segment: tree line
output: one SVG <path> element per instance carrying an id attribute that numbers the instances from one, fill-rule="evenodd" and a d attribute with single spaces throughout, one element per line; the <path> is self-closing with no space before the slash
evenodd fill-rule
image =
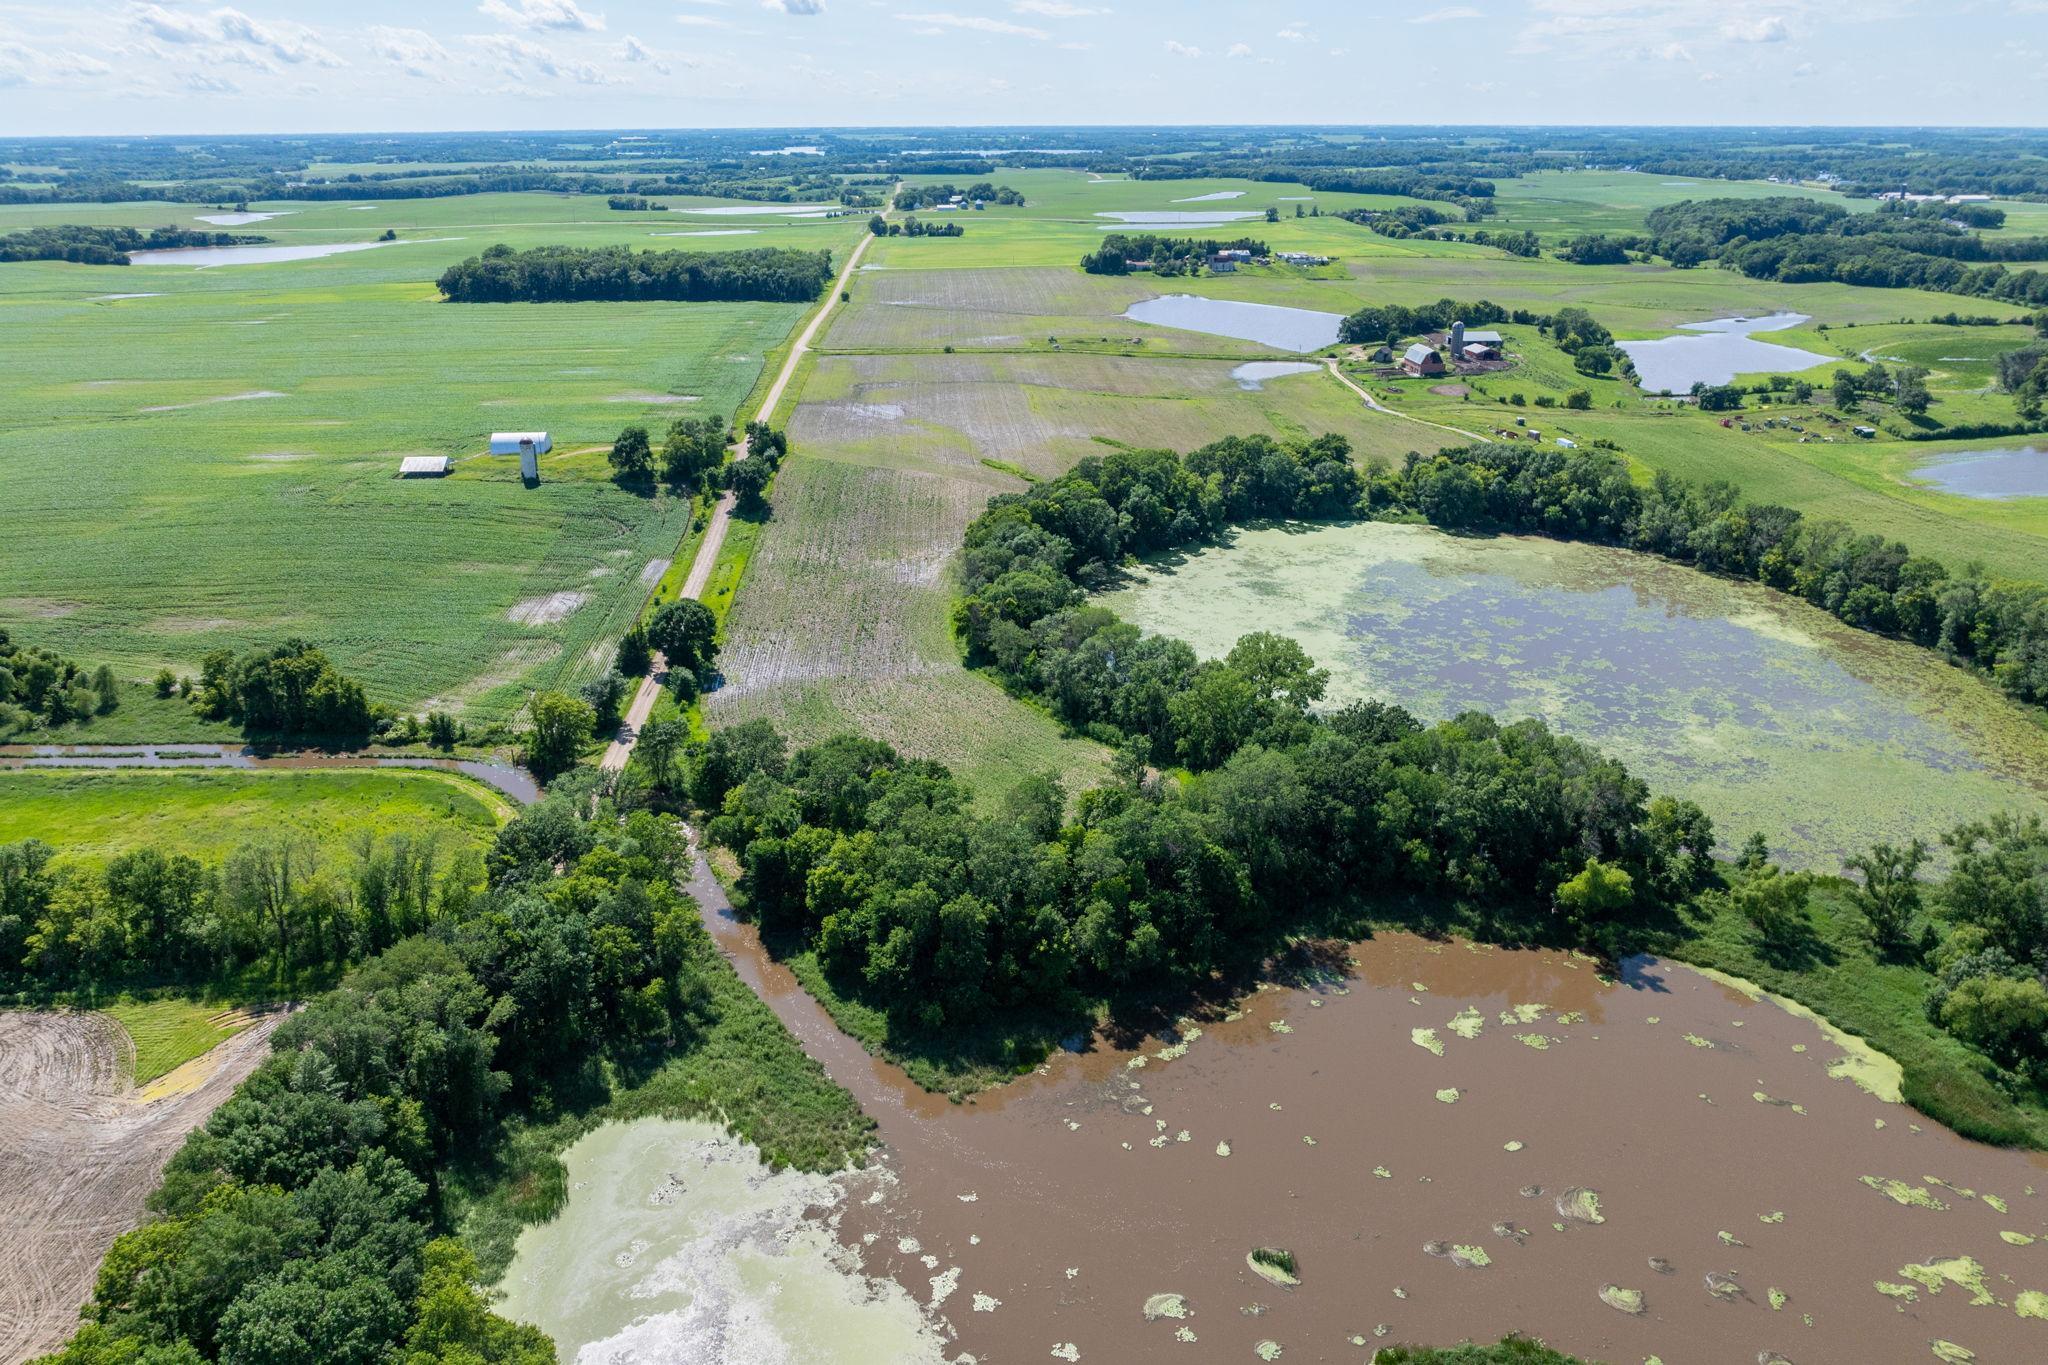
<path id="1" fill-rule="evenodd" d="M 893 206 L 898 212 L 925 209 L 953 202 L 956 196 L 968 204 L 992 204 L 1022 207 L 1026 201 L 1022 193 L 1007 185 L 999 186 L 987 181 L 981 181 L 962 187 L 947 183 L 905 186 L 894 195 Z"/>
<path id="2" fill-rule="evenodd" d="M 904 236 L 909 237 L 960 237 L 966 234 L 962 224 L 956 221 L 931 222 L 917 219 L 913 214 L 900 222 L 890 221 L 876 213 L 869 220 L 868 229 L 873 236 L 880 237 Z"/>
<path id="3" fill-rule="evenodd" d="M 1104 238 L 1099 248 L 1081 258 L 1081 267 L 1087 274 L 1126 275 L 1137 262 L 1149 262 L 1153 273 L 1168 275 L 1199 273 L 1206 261 L 1222 250 L 1243 250 L 1258 258 L 1269 254 L 1267 243 L 1246 237 L 1227 241 L 1162 236 L 1154 234 L 1131 235 L 1112 233 Z"/>
<path id="4" fill-rule="evenodd" d="M 240 655 L 222 649 L 203 655 L 198 686 L 184 685 L 191 702 L 208 718 L 238 723 L 252 738 L 360 742 L 368 736 L 377 718 L 360 683 L 341 672 L 317 645 L 296 638 Z"/>
<path id="5" fill-rule="evenodd" d="M 84 666 L 44 648 L 14 641 L 4 627 L 0 627 L 0 735 L 43 726 L 56 726 L 110 712 L 119 706 L 120 690 L 110 667 L 103 664 L 89 673 Z"/>
<path id="6" fill-rule="evenodd" d="M 118 1239 L 102 1267 L 77 1338 L 49 1359 L 57 1365 L 221 1360 L 253 1365 L 317 1360 L 352 1365 L 543 1365 L 554 1360 L 553 1346 L 539 1330 L 493 1316 L 469 1254 L 453 1236 L 443 1179 L 453 1167 L 487 1171 L 510 1122 L 557 1113 L 595 1068 L 688 1050 L 716 1016 L 708 983 L 722 969 L 690 899 L 676 888 L 689 863 L 687 836 L 673 819 L 646 813 L 589 821 L 590 791 L 557 795 L 508 824 L 489 856 L 490 884 L 374 954 L 277 1028 L 269 1058 L 176 1154 L 150 1202 L 153 1219 Z"/>
<path id="7" fill-rule="evenodd" d="M 267 237 L 189 230 L 167 226 L 145 231 L 130 227 L 58 225 L 32 228 L 0 235 L 0 262 L 52 260 L 91 264 L 129 265 L 132 251 L 235 245 L 270 241 Z"/>
<path id="8" fill-rule="evenodd" d="M 829 252 L 771 248 L 716 253 L 609 247 L 588 248 L 545 246 L 519 251 L 501 243 L 447 269 L 436 283 L 445 299 L 452 302 L 663 301 L 743 300 L 805 303 L 817 299 L 833 278 Z"/>

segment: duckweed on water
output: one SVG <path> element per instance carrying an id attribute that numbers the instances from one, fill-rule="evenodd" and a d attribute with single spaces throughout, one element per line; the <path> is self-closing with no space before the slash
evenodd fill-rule
<path id="1" fill-rule="evenodd" d="M 1865 1175 L 1858 1178 L 1863 1184 L 1901 1205 L 1945 1212 L 1950 1207 L 1925 1188 L 1910 1185 L 1902 1180 Z"/>
<path id="2" fill-rule="evenodd" d="M 1536 1033 L 1524 1033 L 1515 1035 L 1516 1039 L 1524 1045 L 1535 1050 L 1547 1050 L 1555 1040 L 1545 1035 Z"/>
<path id="3" fill-rule="evenodd" d="M 1930 1349 L 1935 1357 L 1947 1365 L 1971 1365 L 1977 1358 L 1974 1352 L 1960 1345 L 1945 1340 L 1937 1339 L 1929 1343 Z"/>
<path id="4" fill-rule="evenodd" d="M 2037 1241 L 2036 1237 L 2031 1235 L 2009 1230 L 2001 1230 L 1999 1234 L 2002 1240 L 2011 1245 L 2018 1246 L 2030 1245 Z"/>
<path id="5" fill-rule="evenodd" d="M 1874 1282 L 1874 1288 L 1881 1294 L 1905 1304 L 1918 1303 L 1918 1291 L 1910 1285 L 1879 1280 Z"/>
<path id="6" fill-rule="evenodd" d="M 2013 1304 L 2014 1311 L 2019 1317 L 2048 1320 L 2048 1294 L 2041 1291 L 2030 1290 L 2019 1293 L 2015 1298 Z"/>
<path id="7" fill-rule="evenodd" d="M 1631 1315 L 1641 1315 L 1645 1310 L 1645 1299 L 1643 1291 L 1606 1284 L 1599 1291 L 1599 1299 L 1610 1307 Z"/>
<path id="8" fill-rule="evenodd" d="M 1717 1299 L 1729 1301 L 1748 1296 L 1739 1283 L 1737 1273 L 1733 1271 L 1709 1272 L 1703 1277 L 1705 1287 L 1709 1295 Z"/>
<path id="9" fill-rule="evenodd" d="M 1260 1359 L 1266 1361 L 1271 1361 L 1279 1359 L 1283 1352 L 1282 1345 L 1269 1339 L 1260 1341 L 1255 1348 L 1255 1352 Z"/>
<path id="10" fill-rule="evenodd" d="M 1687 1032 L 1683 1036 L 1685 1041 L 1696 1048 L 1709 1049 L 1715 1047 L 1712 1042 L 1691 1032 Z"/>
<path id="11" fill-rule="evenodd" d="M 1166 1319 L 1182 1320 L 1192 1316 L 1184 1296 L 1170 1292 L 1151 1295 L 1144 1301 L 1143 1314 L 1147 1321 Z"/>
<path id="12" fill-rule="evenodd" d="M 1246 1262 L 1252 1271 L 1273 1284 L 1283 1287 L 1295 1287 L 1301 1283 L 1295 1258 L 1291 1252 L 1281 1248 L 1257 1247 L 1247 1253 Z"/>
<path id="13" fill-rule="evenodd" d="M 2007 1214 L 2010 1210 L 2005 1200 L 1998 1196 L 1986 1193 L 1981 1196 L 1983 1202 L 2000 1214 Z"/>
<path id="14" fill-rule="evenodd" d="M 1445 1103 L 1455 1103 L 1461 1096 L 1461 1091 L 1453 1086 L 1449 1088 L 1440 1089 L 1435 1092 L 1435 1098 L 1439 1101 Z"/>
<path id="15" fill-rule="evenodd" d="M 1985 1283 L 1985 1268 L 1972 1257 L 1961 1256 L 1901 1267 L 1898 1274 L 1921 1285 L 1932 1295 L 1940 1294 L 1945 1283 L 1951 1283 L 1969 1292 L 1971 1306 L 1987 1306 L 1996 1304 L 1997 1300 Z"/>
<path id="16" fill-rule="evenodd" d="M 1759 1215 L 1759 1221 L 1768 1224 L 1783 1224 L 1786 1216 L 1782 1210 L 1775 1210 L 1771 1212 Z"/>
<path id="17" fill-rule="evenodd" d="M 1391 1179 L 1391 1171 L 1383 1165 L 1373 1167 L 1372 1174 L 1376 1177 L 1384 1179 Z"/>
<path id="18" fill-rule="evenodd" d="M 1774 1311 L 1783 1310 L 1790 1297 L 1780 1288 L 1773 1286 L 1767 1289 L 1767 1300 Z"/>
<path id="19" fill-rule="evenodd" d="M 1445 1056 L 1445 1047 L 1433 1028 L 1417 1028 L 1411 1030 L 1411 1040 L 1415 1045 L 1424 1048 L 1439 1057 Z"/>
<path id="20" fill-rule="evenodd" d="M 1524 1144 L 1519 1140 L 1511 1140 L 1504 1145 L 1503 1150 L 1512 1153 L 1521 1152 L 1524 1148 Z"/>
<path id="21" fill-rule="evenodd" d="M 1499 1014 L 1499 1022 L 1505 1026 L 1527 1026 L 1538 1022 L 1548 1011 L 1548 1005 L 1540 1003 L 1525 1003 L 1513 1005 Z"/>
<path id="22" fill-rule="evenodd" d="M 1077 1345 L 1070 1343 L 1056 1343 L 1050 1352 L 1051 1357 L 1070 1362 L 1077 1362 L 1081 1358 Z"/>
<path id="23" fill-rule="evenodd" d="M 1748 1244 L 1735 1237 L 1729 1231 L 1717 1231 L 1717 1237 L 1724 1246 L 1747 1248 Z"/>
<path id="24" fill-rule="evenodd" d="M 1667 1259 L 1660 1257 L 1649 1257 L 1648 1262 L 1649 1267 L 1656 1273 L 1662 1275 L 1669 1275 L 1675 1273 L 1675 1268 Z"/>
<path id="25" fill-rule="evenodd" d="M 1555 1206 L 1560 1217 L 1568 1221 L 1595 1224 L 1600 1224 L 1605 1222 L 1600 1206 L 1600 1197 L 1597 1191 L 1584 1187 L 1571 1187 L 1556 1197 Z"/>
<path id="26" fill-rule="evenodd" d="M 1476 1008 L 1468 1006 L 1451 1019 L 1446 1026 L 1456 1035 L 1467 1040 L 1475 1040 L 1483 1030 L 1485 1022 L 1484 1016 Z"/>

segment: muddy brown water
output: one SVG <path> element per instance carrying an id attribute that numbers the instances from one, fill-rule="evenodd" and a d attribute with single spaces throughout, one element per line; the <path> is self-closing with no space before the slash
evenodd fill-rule
<path id="1" fill-rule="evenodd" d="M 1083 1361 L 1252 1360 L 1270 1342 L 1290 1361 L 1366 1361 L 1378 1345 L 1536 1333 L 1558 1348 L 1609 1362 L 1795 1362 L 1928 1361 L 1932 1342 L 1956 1342 L 1985 1362 L 2048 1361 L 2048 1321 L 2022 1316 L 2024 1291 L 2048 1290 L 2048 1244 L 2007 1241 L 2048 1235 L 2048 1160 L 1974 1144 L 1826 1072 L 1839 1053 L 1812 1023 L 1674 964 L 1642 958 L 1616 983 L 1576 957 L 1388 935 L 1341 950 L 1342 973 L 1316 989 L 1265 988 L 1174 1056 L 1162 1045 L 1061 1055 L 1035 1074 L 958 1106 L 922 1090 L 842 1034 L 730 910 L 703 871 L 693 888 L 734 967 L 879 1123 L 880 1160 L 900 1178 L 889 1200 L 847 1210 L 838 1232 L 872 1274 L 889 1274 L 925 1303 L 934 1269 L 959 1266 L 958 1288 L 942 1305 L 953 1349 L 986 1364 L 1073 1356 Z M 1904 1269 L 1962 1256 L 1982 1264 L 1983 1295 L 1951 1281 L 1932 1293 Z M 1245 1256 L 1260 1244 L 1293 1251 L 1302 1283 L 1283 1289 L 1254 1275 Z M 1578 1187 L 1598 1191 L 1599 1224 L 1561 1215 L 1557 1198 Z M 1896 1202 L 1863 1176 L 1920 1190 L 1943 1209 Z M 1190 1316 L 1146 1320 L 1148 1297 L 1180 1294 Z M 1640 1316 L 1602 1301 L 1608 1285 L 1643 1294 Z M 1880 1292 L 1878 1282 L 1913 1290 L 1911 1301 Z M 1442 1056 L 1412 1040 L 1430 1028 Z"/>

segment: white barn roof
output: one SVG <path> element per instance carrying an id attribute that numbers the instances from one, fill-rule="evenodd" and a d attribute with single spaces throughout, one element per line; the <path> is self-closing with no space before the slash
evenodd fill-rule
<path id="1" fill-rule="evenodd" d="M 1432 358 L 1436 358 L 1436 353 L 1431 347 L 1418 343 L 1409 346 L 1404 354 L 1404 360 L 1412 363 L 1421 364 Z"/>
<path id="2" fill-rule="evenodd" d="M 495 432 L 490 439 L 490 449 L 493 454 L 519 454 L 523 444 L 529 443 L 538 451 L 544 453 L 551 449 L 551 439 L 546 431 L 527 431 L 523 432 Z"/>
<path id="3" fill-rule="evenodd" d="M 450 457 L 443 455 L 414 455 L 401 458 L 400 476 L 429 475 L 443 475 L 449 472 L 451 464 Z"/>

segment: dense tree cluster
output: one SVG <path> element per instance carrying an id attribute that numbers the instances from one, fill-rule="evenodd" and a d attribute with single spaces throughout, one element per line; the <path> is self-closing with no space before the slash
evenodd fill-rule
<path id="1" fill-rule="evenodd" d="M 1086 273 L 1106 275 L 1126 275 L 1136 263 L 1147 262 L 1154 273 L 1168 275 L 1199 273 L 1205 262 L 1222 250 L 1244 250 L 1259 258 L 1268 255 L 1267 243 L 1255 239 L 1243 238 L 1226 241 L 1162 236 L 1154 234 L 1131 235 L 1112 233 L 1104 238 L 1099 248 L 1081 258 L 1081 266 Z"/>
<path id="2" fill-rule="evenodd" d="M 51 260 L 93 264 L 129 265 L 131 251 L 194 247 L 221 246 L 268 241 L 266 237 L 188 230 L 167 226 L 144 231 L 129 227 L 59 225 L 32 228 L 0 235 L 0 262 Z"/>
<path id="3" fill-rule="evenodd" d="M 1618 265 L 1628 263 L 1630 250 L 1641 250 L 1641 245 L 1637 239 L 1599 234 L 1587 234 L 1564 241 L 1557 253 L 1558 259 L 1580 265 Z"/>
<path id="4" fill-rule="evenodd" d="M 1513 256 L 1532 259 L 1540 255 L 1541 241 L 1533 231 L 1481 230 L 1471 232 L 1466 239 L 1476 244 L 1491 247 Z"/>
<path id="5" fill-rule="evenodd" d="M 2000 386 L 2013 395 L 2022 414 L 2038 421 L 2048 403 L 2048 343 L 2037 343 L 2001 355 L 1997 364 Z"/>
<path id="6" fill-rule="evenodd" d="M 41 726 L 55 726 L 109 712 L 119 705 L 119 690 L 111 669 L 104 665 L 89 673 L 83 666 L 43 648 L 13 641 L 6 630 L 0 627 L 0 736 Z"/>
<path id="7" fill-rule="evenodd" d="M 215 865 L 145 846 L 101 862 L 54 859 L 52 847 L 34 840 L 0 847 L 0 979 L 19 989 L 73 989 L 121 983 L 219 980 L 252 969 L 274 978 L 347 966 L 470 906 L 482 882 L 482 867 L 474 857 L 453 857 L 432 837 L 399 834 L 380 839 L 363 836 L 344 855 L 324 858 L 318 846 L 301 837 L 283 835 L 243 843 Z"/>
<path id="8" fill-rule="evenodd" d="M 1364 225 L 1375 234 L 1397 240 L 1422 235 L 1431 235 L 1431 229 L 1443 224 L 1467 221 L 1463 214 L 1437 208 L 1430 205 L 1403 205 L 1392 209 L 1353 209 L 1343 211 L 1334 216 Z"/>
<path id="9" fill-rule="evenodd" d="M 1979 205 L 1891 204 L 1875 213 L 1852 214 L 1836 204 L 1790 196 L 1755 199 L 1690 200 L 1652 210 L 1645 218 L 1650 236 L 1641 245 L 1685 267 L 1715 258 L 1753 278 L 1790 282 L 1832 281 L 1879 288 L 1915 288 L 2009 300 L 2028 305 L 2048 304 L 2048 273 L 2034 268 L 2011 271 L 2005 263 L 2048 260 L 2048 239 L 1981 235 L 1970 220 L 1986 220 L 1998 210 L 1964 215 Z"/>
<path id="10" fill-rule="evenodd" d="M 193 701 L 208 718 L 237 722 L 248 734 L 260 738 L 349 741 L 362 739 L 370 730 L 373 715 L 361 685 L 339 671 L 320 648 L 300 638 L 238 656 L 220 649 L 202 656 L 202 671 Z"/>
<path id="11" fill-rule="evenodd" d="M 829 253 L 777 248 L 724 252 L 704 252 L 546 246 L 519 251 L 501 243 L 446 270 L 436 284 L 450 302 L 667 301 L 745 300 L 779 302 L 814 301 L 833 279 Z"/>
<path id="12" fill-rule="evenodd" d="M 610 209 L 617 211 L 667 211 L 669 207 L 667 204 L 641 196 L 631 195 L 611 195 L 607 202 Z"/>
<path id="13" fill-rule="evenodd" d="M 913 185 L 907 186 L 895 193 L 893 203 L 895 209 L 900 212 L 928 209 L 958 200 L 971 205 L 994 204 L 1006 206 L 1023 206 L 1026 201 L 1020 192 L 1007 185 L 999 186 L 985 181 L 959 187 L 949 183 Z"/>
<path id="14" fill-rule="evenodd" d="M 592 1064 L 686 1041 L 703 1025 L 715 953 L 690 901 L 674 888 L 688 860 L 686 837 L 674 820 L 641 812 L 624 822 L 585 823 L 585 798 L 556 797 L 508 825 L 491 857 L 492 886 L 371 957 L 276 1029 L 272 1057 L 184 1144 L 151 1202 L 155 1218 L 117 1240 L 102 1268 L 78 1338 L 52 1358 L 59 1365 L 147 1361 L 273 1365 L 315 1360 L 351 1365 L 543 1365 L 555 1356 L 543 1333 L 492 1316 L 468 1255 L 451 1237 L 438 1193 L 441 1170 L 487 1151 L 508 1118 L 547 1107 Z"/>
<path id="15" fill-rule="evenodd" d="M 877 213 L 870 218 L 868 227 L 871 234 L 878 237 L 904 236 L 909 237 L 960 237 L 966 234 L 962 224 L 956 221 L 938 221 L 920 220 L 913 215 L 899 222 L 887 220 Z"/>

